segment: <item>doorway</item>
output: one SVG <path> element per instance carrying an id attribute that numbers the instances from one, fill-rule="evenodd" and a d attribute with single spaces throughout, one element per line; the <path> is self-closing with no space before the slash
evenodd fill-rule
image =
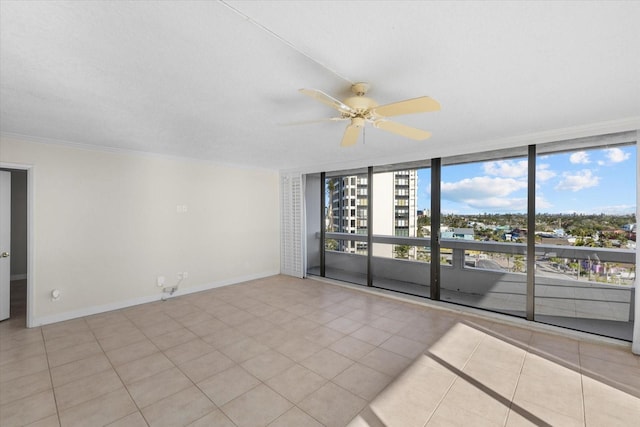
<path id="1" fill-rule="evenodd" d="M 29 250 L 28 246 L 29 222 L 28 208 L 29 182 L 29 172 L 27 168 L 12 168 L 2 163 L 0 171 L 10 173 L 10 235 L 9 242 L 2 242 L 3 246 L 2 251 L 8 252 L 9 276 L 8 298 L 9 302 L 9 317 L 2 322 L 9 322 L 17 327 L 27 327 L 28 286 Z"/>

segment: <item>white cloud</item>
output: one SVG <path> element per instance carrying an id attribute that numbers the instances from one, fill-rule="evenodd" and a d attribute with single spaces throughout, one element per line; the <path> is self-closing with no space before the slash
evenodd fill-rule
<path id="1" fill-rule="evenodd" d="M 481 177 L 468 178 L 455 182 L 443 182 L 441 185 L 442 198 L 448 200 L 463 203 L 473 208 L 480 210 L 502 210 L 509 211 L 526 210 L 526 198 L 508 197 L 513 193 L 519 190 L 526 189 L 527 185 L 526 181 L 521 181 L 510 178 L 491 177 L 483 176 Z"/>
<path id="2" fill-rule="evenodd" d="M 550 165 L 548 164 L 539 164 L 538 166 L 537 164 L 536 177 L 536 181 L 540 182 L 544 182 L 556 176 L 556 172 L 553 171 L 549 169 Z"/>
<path id="3" fill-rule="evenodd" d="M 574 152 L 570 157 L 569 160 L 572 164 L 586 164 L 590 163 L 590 161 L 588 153 L 584 151 Z"/>
<path id="4" fill-rule="evenodd" d="M 630 158 L 630 153 L 626 152 L 619 148 L 612 148 L 608 149 L 605 149 L 605 155 L 610 163 L 619 163 L 624 161 Z"/>
<path id="5" fill-rule="evenodd" d="M 557 190 L 569 190 L 575 192 L 587 188 L 593 187 L 599 185 L 599 177 L 594 175 L 590 169 L 584 169 L 575 173 L 565 172 L 563 175 L 562 181 L 554 188 Z"/>
<path id="6" fill-rule="evenodd" d="M 503 177 L 514 178 L 523 177 L 527 175 L 528 171 L 528 163 L 525 159 L 517 162 L 505 160 L 498 161 L 487 162 L 482 166 L 486 174 Z"/>
<path id="7" fill-rule="evenodd" d="M 635 213 L 636 209 L 636 205 L 613 205 L 609 206 L 602 206 L 591 209 L 587 213 L 599 214 L 604 213 L 602 214 L 617 215 L 627 215 Z"/>

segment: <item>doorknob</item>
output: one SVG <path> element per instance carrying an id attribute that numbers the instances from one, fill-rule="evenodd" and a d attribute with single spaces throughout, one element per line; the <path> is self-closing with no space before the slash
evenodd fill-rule
<path id="1" fill-rule="evenodd" d="M 0 255 L 0 257 L 5 258 L 10 256 L 10 253 L 5 251 L 6 252 L 2 252 Z"/>

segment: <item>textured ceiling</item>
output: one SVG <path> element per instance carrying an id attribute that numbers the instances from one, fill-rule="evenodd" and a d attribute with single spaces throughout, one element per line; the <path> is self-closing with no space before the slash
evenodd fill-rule
<path id="1" fill-rule="evenodd" d="M 284 170 L 316 171 L 454 155 L 541 141 L 550 136 L 640 128 L 640 2 L 428 2 L 228 1 L 224 2 L 116 1 L 69 2 L 5 1 L 0 2 L 0 130 L 5 133 L 98 146 L 157 153 Z M 340 98 L 348 96 L 351 82 L 368 81 L 372 87 L 369 95 L 382 104 L 429 94 L 441 103 L 443 111 L 399 117 L 398 122 L 432 131 L 433 137 L 425 142 L 408 140 L 377 129 L 367 127 L 365 140 L 350 148 L 339 148 L 345 122 L 329 122 L 290 126 L 283 124 L 335 116 L 332 109 L 298 93 L 299 87 L 316 88 Z"/>

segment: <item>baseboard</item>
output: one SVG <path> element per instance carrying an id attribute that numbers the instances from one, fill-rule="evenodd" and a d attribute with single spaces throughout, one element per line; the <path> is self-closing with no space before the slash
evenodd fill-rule
<path id="1" fill-rule="evenodd" d="M 20 280 L 24 280 L 27 279 L 27 274 L 25 273 L 23 274 L 15 274 L 10 276 L 10 281 Z"/>
<path id="2" fill-rule="evenodd" d="M 165 293 L 161 293 L 103 305 L 89 307 L 48 316 L 34 318 L 29 327 L 36 327 L 50 324 L 103 313 L 161 300 L 162 298 L 167 299 L 172 299 L 181 296 L 212 289 L 277 275 L 279 274 L 279 270 L 275 270 L 251 275 L 237 277 L 186 288 L 179 288 L 173 295 L 169 296 Z"/>

